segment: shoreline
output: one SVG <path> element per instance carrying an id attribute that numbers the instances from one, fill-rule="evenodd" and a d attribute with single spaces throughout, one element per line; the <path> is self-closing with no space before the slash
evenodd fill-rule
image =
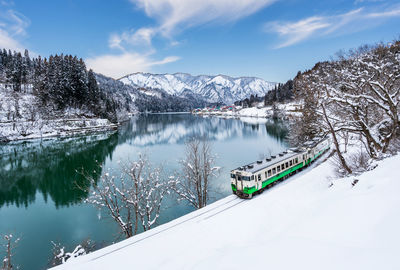
<path id="1" fill-rule="evenodd" d="M 69 137 L 94 134 L 103 132 L 116 131 L 121 124 L 122 123 L 111 123 L 108 119 L 94 118 L 75 118 L 73 119 L 60 119 L 48 120 L 43 123 L 43 121 L 14 121 L 0 122 L 2 126 L 0 130 L 0 144 L 7 144 L 13 142 L 20 142 L 40 139 Z M 21 128 L 25 129 L 21 133 Z"/>
<path id="2" fill-rule="evenodd" d="M 275 111 L 272 106 L 261 106 L 245 108 L 239 108 L 235 110 L 231 111 L 208 111 L 192 112 L 193 115 L 206 116 L 206 117 L 211 116 L 224 117 L 239 118 L 243 117 L 260 118 L 272 118 L 276 117 L 284 120 L 297 117 L 301 114 L 298 109 L 299 105 L 293 102 L 294 103 L 285 103 L 277 104 Z"/>

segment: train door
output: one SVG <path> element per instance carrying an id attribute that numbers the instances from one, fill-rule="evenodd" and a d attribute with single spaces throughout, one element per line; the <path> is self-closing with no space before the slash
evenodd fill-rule
<path id="1" fill-rule="evenodd" d="M 236 184 L 237 190 L 242 191 L 243 191 L 243 187 L 242 176 L 240 175 L 236 175 Z"/>
<path id="2" fill-rule="evenodd" d="M 257 190 L 260 190 L 262 187 L 261 174 L 258 174 L 256 178 L 256 182 L 257 180 L 256 185 Z"/>

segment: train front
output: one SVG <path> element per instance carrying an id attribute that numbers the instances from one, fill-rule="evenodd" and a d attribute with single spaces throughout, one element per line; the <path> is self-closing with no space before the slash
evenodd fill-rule
<path id="1" fill-rule="evenodd" d="M 254 183 L 254 177 L 251 172 L 245 171 L 244 169 L 238 168 L 239 169 L 232 170 L 231 173 L 231 186 L 233 193 L 243 198 L 251 198 L 254 191 L 255 184 Z"/>

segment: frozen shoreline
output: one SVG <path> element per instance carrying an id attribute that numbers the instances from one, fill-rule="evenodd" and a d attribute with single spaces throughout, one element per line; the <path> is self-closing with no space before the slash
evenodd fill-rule
<path id="1" fill-rule="evenodd" d="M 89 134 L 107 131 L 117 130 L 119 124 L 115 124 L 106 119 L 94 118 L 75 118 L 73 119 L 61 119 L 49 120 L 27 121 L 14 121 L 0 122 L 1 127 L 0 130 L 0 143 L 5 143 L 15 141 L 19 141 L 55 137 L 64 137 Z"/>
<path id="2" fill-rule="evenodd" d="M 274 116 L 274 110 L 272 106 L 262 106 L 260 105 L 256 107 L 244 108 L 239 107 L 232 111 L 202 111 L 198 113 L 193 113 L 197 115 L 210 116 L 233 117 L 238 118 L 242 117 L 265 118 L 270 118 Z M 298 112 L 299 105 L 294 103 L 283 103 L 278 105 L 277 103 L 276 108 L 279 113 L 279 117 L 284 118 L 292 118 L 297 117 L 301 115 L 299 111 Z"/>

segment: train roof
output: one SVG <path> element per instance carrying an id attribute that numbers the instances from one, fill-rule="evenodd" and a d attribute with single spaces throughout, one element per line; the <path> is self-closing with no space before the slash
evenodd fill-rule
<path id="1" fill-rule="evenodd" d="M 273 155 L 267 158 L 261 160 L 257 160 L 257 161 L 235 169 L 240 171 L 254 173 L 264 169 L 278 163 L 296 156 L 302 152 L 303 151 L 299 151 L 299 149 L 289 149 L 277 155 Z"/>
<path id="2" fill-rule="evenodd" d="M 310 148 L 312 148 L 316 146 L 320 143 L 329 138 L 325 137 L 323 138 L 315 138 L 312 140 L 305 142 L 302 147 L 295 148 L 291 148 L 277 155 L 273 155 L 267 158 L 262 159 L 252 163 L 233 169 L 239 171 L 246 172 L 255 173 L 266 168 L 279 163 L 287 159 L 294 157 Z"/>

